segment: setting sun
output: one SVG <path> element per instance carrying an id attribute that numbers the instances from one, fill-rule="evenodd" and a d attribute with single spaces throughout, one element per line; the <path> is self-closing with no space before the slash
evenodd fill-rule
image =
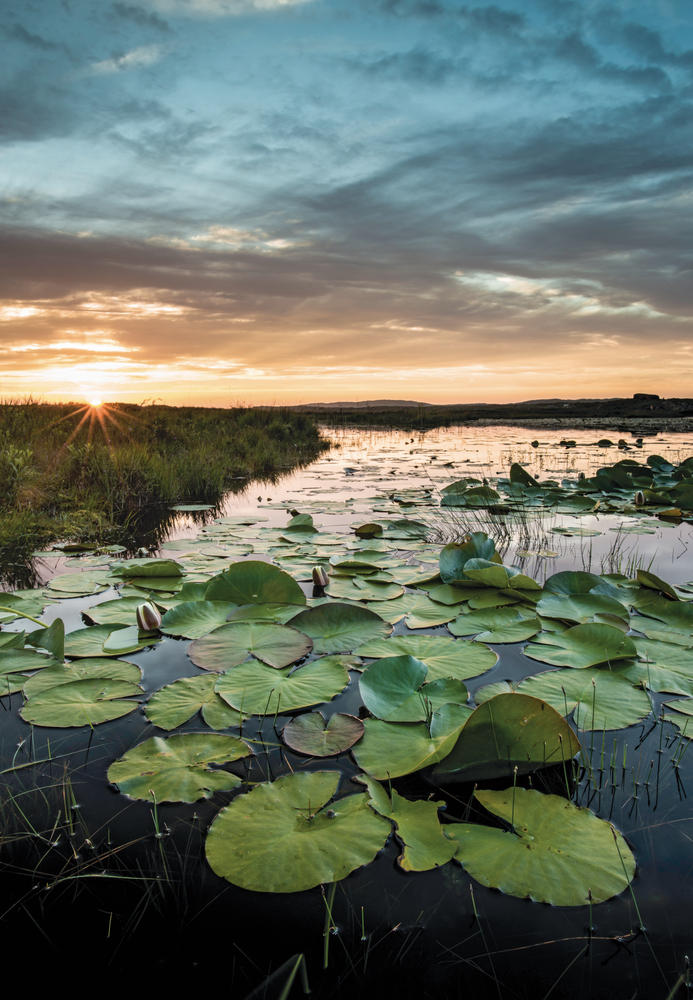
<path id="1" fill-rule="evenodd" d="M 92 407 L 100 407 L 102 404 L 102 400 L 99 398 L 94 398 L 88 401 Z"/>

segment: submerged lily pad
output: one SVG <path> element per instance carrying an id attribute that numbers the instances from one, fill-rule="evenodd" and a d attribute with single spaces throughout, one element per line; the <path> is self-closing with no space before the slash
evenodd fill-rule
<path id="1" fill-rule="evenodd" d="M 243 663 L 251 654 L 273 668 L 281 668 L 293 663 L 310 653 L 313 647 L 312 640 L 296 628 L 269 622 L 235 622 L 222 626 L 189 646 L 189 655 L 193 663 L 206 670 L 222 671 Z"/>
<path id="2" fill-rule="evenodd" d="M 153 801 L 191 802 L 210 797 L 214 792 L 234 789 L 242 783 L 240 777 L 220 769 L 213 769 L 209 766 L 232 762 L 253 753 L 247 744 L 232 736 L 203 733 L 173 735 L 169 737 L 153 737 L 128 752 L 108 768 L 108 779 L 131 798 Z"/>
<path id="3" fill-rule="evenodd" d="M 526 695 L 501 693 L 479 705 L 467 720 L 453 749 L 437 766 L 434 773 L 440 782 L 459 781 L 478 781 L 501 777 L 512 778 L 514 769 L 521 775 L 571 759 L 580 749 L 580 743 L 570 727 L 557 711 L 544 701 Z"/>
<path id="4" fill-rule="evenodd" d="M 214 872 L 236 885 L 253 891 L 284 893 L 296 892 L 340 880 L 357 868 L 369 863 L 384 845 L 391 831 L 390 823 L 370 809 L 368 796 L 364 794 L 349 795 L 327 806 L 337 790 L 340 774 L 334 770 L 285 775 L 271 783 L 260 784 L 247 794 L 235 798 L 230 805 L 221 811 L 211 825 L 205 847 L 207 859 Z"/>
<path id="5" fill-rule="evenodd" d="M 288 746 L 297 751 L 314 757 L 326 757 L 341 753 L 347 750 L 360 739 L 364 731 L 363 722 L 354 716 L 340 713 L 332 715 L 327 722 L 321 712 L 312 712 L 298 716 L 287 723 L 282 733 L 284 740 Z"/>
<path id="6" fill-rule="evenodd" d="M 623 892 L 635 875 L 635 859 L 623 838 L 610 824 L 600 819 L 592 812 L 561 797 L 519 787 L 500 791 L 478 791 L 475 798 L 486 809 L 507 823 L 513 823 L 515 832 L 473 824 L 456 824 L 450 828 L 460 845 L 455 856 L 470 875 L 482 884 L 496 888 L 508 894 L 558 906 L 586 905 L 590 901 L 599 903 Z"/>

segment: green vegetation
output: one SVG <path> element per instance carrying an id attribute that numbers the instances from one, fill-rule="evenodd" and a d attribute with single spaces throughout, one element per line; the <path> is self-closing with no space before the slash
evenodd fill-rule
<path id="1" fill-rule="evenodd" d="M 281 468 L 290 468 L 315 458 L 324 445 L 311 418 L 299 412 L 277 409 L 233 408 L 225 409 L 109 404 L 98 407 L 28 401 L 23 403 L 3 402 L 0 407 L 0 551 L 6 572 L 12 563 L 21 564 L 28 554 L 55 539 L 135 544 L 159 543 L 157 534 L 147 538 L 152 505 L 159 505 L 157 524 L 165 529 L 160 507 L 186 501 L 215 505 L 225 490 L 240 488 L 251 478 L 269 479 Z"/>

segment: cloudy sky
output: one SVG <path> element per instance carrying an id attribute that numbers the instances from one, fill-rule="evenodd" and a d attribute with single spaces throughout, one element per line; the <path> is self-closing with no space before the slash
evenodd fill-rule
<path id="1" fill-rule="evenodd" d="M 85 398 L 218 405 L 391 397 L 444 402 L 625 395 L 647 390 L 664 396 L 693 395 L 692 275 L 693 11 L 687 0 L 173 0 L 4 0 L 0 17 L 3 56 L 0 102 L 0 397 Z"/>

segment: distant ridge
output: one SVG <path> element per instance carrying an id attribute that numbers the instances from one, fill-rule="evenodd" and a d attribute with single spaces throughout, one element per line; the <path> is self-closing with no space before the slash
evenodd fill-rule
<path id="1" fill-rule="evenodd" d="M 320 402 L 292 405 L 291 409 L 317 410 L 324 409 L 332 410 L 342 408 L 351 410 L 364 409 L 383 409 L 394 408 L 398 409 L 407 408 L 429 407 L 434 404 L 409 400 L 377 399 L 373 400 L 351 401 Z"/>

